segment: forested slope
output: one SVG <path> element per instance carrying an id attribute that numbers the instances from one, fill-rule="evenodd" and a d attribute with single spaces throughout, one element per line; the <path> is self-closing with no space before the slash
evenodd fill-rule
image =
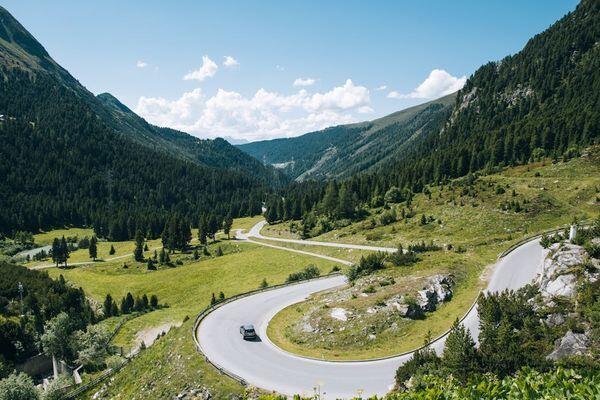
<path id="1" fill-rule="evenodd" d="M 0 232 L 7 233 L 17 230 L 38 230 L 69 224 L 102 226 L 105 232 L 115 222 L 137 225 L 145 232 L 150 231 L 155 235 L 159 234 L 167 216 L 173 213 L 183 214 L 192 222 L 197 221 L 199 214 L 211 210 L 222 216 L 228 213 L 234 216 L 260 213 L 261 201 L 274 174 L 265 169 L 261 177 L 261 165 L 223 141 L 200 144 L 188 154 L 175 155 L 173 149 L 195 139 L 182 133 L 154 128 L 146 134 L 156 134 L 156 141 L 152 142 L 149 137 L 132 139 L 133 134 L 120 131 L 111 110 L 79 84 L 69 73 L 54 62 L 43 48 L 6 10 L 0 8 L 0 139 L 0 222 Z M 163 141 L 186 142 L 166 150 L 153 147 Z M 199 153 L 207 155 L 200 160 Z M 128 125 L 120 124 L 124 131 Z"/>

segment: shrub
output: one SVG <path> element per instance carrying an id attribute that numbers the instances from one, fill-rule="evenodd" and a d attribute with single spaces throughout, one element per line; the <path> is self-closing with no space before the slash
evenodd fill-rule
<path id="1" fill-rule="evenodd" d="M 409 250 L 405 252 L 401 245 L 399 245 L 398 250 L 395 252 L 388 255 L 387 258 L 394 266 L 403 266 L 410 265 L 418 261 L 418 258 L 414 252 L 414 251 Z"/>
<path id="2" fill-rule="evenodd" d="M 118 369 L 119 368 L 124 364 L 125 360 L 122 356 L 118 355 L 112 355 L 108 357 L 107 358 L 105 362 L 108 368 L 114 369 Z"/>
<path id="3" fill-rule="evenodd" d="M 11 400 L 15 399 L 24 400 L 39 400 L 39 394 L 31 378 L 27 375 L 23 373 L 19 373 L 17 374 L 13 372 L 10 376 L 4 379 L 0 380 L 0 400 Z"/>
<path id="4" fill-rule="evenodd" d="M 311 279 L 320 276 L 320 271 L 315 265 L 311 264 L 306 266 L 302 271 L 290 274 L 286 280 L 287 283 L 292 282 L 303 280 Z"/>
<path id="5" fill-rule="evenodd" d="M 381 270 L 385 267 L 384 262 L 387 254 L 380 252 L 372 253 L 366 256 L 362 256 L 357 266 L 351 266 L 347 274 L 349 280 L 352 281 L 356 280 L 358 277 L 370 274 L 377 270 Z"/>

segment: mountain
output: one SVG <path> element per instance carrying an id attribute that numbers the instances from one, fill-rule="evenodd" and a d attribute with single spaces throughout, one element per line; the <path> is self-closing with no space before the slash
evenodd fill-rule
<path id="1" fill-rule="evenodd" d="M 307 224 L 302 228 L 309 230 L 316 226 L 334 226 L 330 221 L 323 222 L 308 213 L 312 211 L 326 218 L 352 217 L 358 205 L 382 205 L 387 197 L 392 202 L 410 201 L 411 193 L 427 191 L 427 185 L 445 185 L 449 180 L 478 172 L 492 172 L 506 166 L 550 159 L 554 162 L 589 153 L 585 149 L 600 142 L 600 2 L 596 0 L 583 0 L 577 7 L 543 32 L 531 38 L 521 51 L 496 62 L 490 62 L 479 68 L 453 98 L 447 98 L 452 104 L 434 116 L 418 134 L 399 144 L 390 139 L 407 137 L 393 134 L 399 130 L 395 126 L 382 144 L 394 149 L 387 158 L 364 169 L 365 157 L 355 152 L 353 162 L 346 164 L 348 172 L 337 170 L 328 176 L 352 176 L 339 182 L 333 181 L 319 185 L 313 182 L 290 185 L 281 196 L 271 196 L 267 208 L 276 206 L 277 214 L 269 217 L 274 220 L 303 216 Z M 276 161 L 299 157 L 293 148 L 284 146 L 288 141 L 272 143 L 274 155 L 280 148 L 283 155 L 281 160 L 261 149 L 261 144 L 240 146 L 244 151 Z M 355 139 L 371 125 L 367 123 L 331 129 L 329 135 L 340 132 L 341 142 L 352 135 Z M 308 168 L 319 171 L 336 165 L 338 143 L 331 140 L 322 146 L 333 149 L 331 158 L 315 168 L 311 159 Z M 317 150 L 309 147 L 308 152 Z"/>
<path id="2" fill-rule="evenodd" d="M 600 2 L 593 0 L 583 0 L 577 7 L 546 30 L 530 39 L 521 51 L 499 61 L 485 64 L 474 73 L 459 92 L 451 113 L 441 128 L 426 136 L 408 152 L 378 173 L 380 180 L 419 189 L 423 184 L 461 176 L 486 168 L 526 163 L 544 156 L 556 158 L 571 155 L 578 149 L 598 142 L 600 135 Z"/>
<path id="3" fill-rule="evenodd" d="M 455 102 L 456 94 L 450 94 L 442 98 L 406 109 L 372 121 L 333 127 L 320 131 L 308 133 L 298 137 L 255 142 L 237 146 L 242 150 L 256 158 L 281 169 L 296 180 L 337 178 L 350 176 L 360 172 L 372 170 L 396 158 L 400 152 L 410 147 L 421 136 L 439 127 L 439 122 L 446 118 Z"/>
<path id="4" fill-rule="evenodd" d="M 158 151 L 165 151 L 175 156 L 180 157 L 203 166 L 236 170 L 247 173 L 276 185 L 284 184 L 285 180 L 281 173 L 269 167 L 265 167 L 261 162 L 243 152 L 222 138 L 211 139 L 200 139 L 183 132 L 168 128 L 158 127 L 148 123 L 109 93 L 103 93 L 96 96 L 99 101 L 110 114 L 110 118 L 107 119 L 117 131 L 121 132 L 144 145 L 149 146 Z"/>
<path id="5" fill-rule="evenodd" d="M 181 132 L 149 125 L 110 95 L 95 96 L 52 59 L 40 43 L 4 9 L 0 7 L 0 139 L 0 207 L 0 232 L 44 229 L 68 224 L 93 226 L 100 232 L 126 232 L 130 237 L 137 226 L 154 237 L 159 234 L 166 220 L 174 213 L 182 214 L 194 223 L 200 212 L 213 212 L 221 216 L 230 213 L 234 216 L 260 213 L 260 207 L 264 194 L 281 178 L 273 171 L 222 140 L 203 141 Z"/>

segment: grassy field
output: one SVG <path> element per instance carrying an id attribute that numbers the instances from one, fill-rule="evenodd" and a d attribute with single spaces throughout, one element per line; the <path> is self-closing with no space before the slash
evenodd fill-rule
<path id="1" fill-rule="evenodd" d="M 93 228 L 66 228 L 64 229 L 57 229 L 43 233 L 39 233 L 34 235 L 34 243 L 41 245 L 47 245 L 52 244 L 54 238 L 71 237 L 78 237 L 80 238 L 86 236 L 91 237 L 93 234 Z"/>
<path id="2" fill-rule="evenodd" d="M 394 205 L 400 217 L 403 208 L 411 216 L 383 227 L 378 221 L 383 209 L 370 210 L 372 216 L 349 226 L 317 236 L 313 240 L 384 246 L 406 245 L 423 241 L 463 248 L 465 252 L 457 254 L 453 251 L 426 253 L 421 261 L 409 268 L 389 268 L 377 274 L 394 277 L 398 282 L 398 290 L 410 290 L 410 285 L 401 289 L 403 278 L 450 272 L 459 277 L 453 299 L 422 320 L 387 321 L 387 325 L 372 318 L 367 321 L 378 333 L 375 339 L 363 340 L 372 329 L 364 325 L 337 327 L 337 321 L 315 310 L 325 302 L 328 308 L 341 307 L 359 313 L 374 305 L 384 293 L 367 300 L 360 298 L 337 302 L 326 301 L 327 294 L 316 296 L 301 304 L 290 306 L 275 316 L 268 329 L 269 336 L 273 342 L 286 350 L 312 357 L 330 359 L 365 359 L 395 354 L 415 348 L 422 343 L 428 330 L 435 336 L 448 329 L 456 318 L 464 315 L 485 283 L 486 274 L 482 274 L 486 265 L 494 263 L 499 253 L 523 237 L 547 229 L 567 224 L 575 218 L 583 220 L 596 216 L 600 210 L 600 158 L 595 154 L 591 157 L 578 158 L 565 163 L 538 163 L 506 169 L 501 173 L 480 177 L 470 184 L 465 179 L 443 186 L 430 188 L 431 195 L 418 194 L 414 197 L 410 211 L 406 204 Z M 308 322 L 317 324 L 324 319 L 334 330 L 327 335 L 315 335 L 299 330 L 300 321 L 311 312 L 315 315 Z M 262 234 L 280 237 L 294 237 L 290 230 L 290 223 L 266 226 Z M 517 200 L 523 210 L 518 212 L 502 205 Z M 421 224 L 421 214 L 432 220 L 425 225 Z M 419 280 L 413 280 L 415 286 L 422 284 Z M 363 330 L 362 337 L 355 330 Z"/>
<path id="3" fill-rule="evenodd" d="M 264 239 L 252 238 L 253 241 L 265 243 L 296 250 L 301 250 L 335 258 L 355 263 L 359 261 L 361 257 L 373 252 L 367 250 L 347 249 L 343 248 L 329 247 L 314 245 L 307 245 L 282 242 Z M 344 267 L 341 264 L 340 267 Z"/>
<path id="4" fill-rule="evenodd" d="M 255 224 L 263 220 L 263 216 L 259 214 L 259 216 L 240 218 L 234 219 L 234 221 L 231 229 L 232 235 L 237 229 L 241 229 L 243 231 L 247 231 L 251 229 Z"/>
<path id="5" fill-rule="evenodd" d="M 182 258 L 184 264 L 161 268 L 157 271 L 148 271 L 144 263 L 136 263 L 132 259 L 127 262 L 128 268 L 123 269 L 123 261 L 91 264 L 70 269 L 48 269 L 49 274 L 54 277 L 61 275 L 74 285 L 83 287 L 86 293 L 100 303 L 109 292 L 113 298 L 119 299 L 130 291 L 133 295 L 156 294 L 160 303 L 169 306 L 143 315 L 125 324 L 115 339 L 115 344 L 128 346 L 135 342 L 136 335 L 148 328 L 173 323 L 181 323 L 186 316 L 191 318 L 209 303 L 212 293 L 218 295 L 221 290 L 228 296 L 258 288 L 264 277 L 272 284 L 282 283 L 289 274 L 299 270 L 311 263 L 316 265 L 326 274 L 335 264 L 328 261 L 246 243 L 231 242 L 211 245 L 212 254 L 217 246 L 222 246 L 225 252 L 223 256 L 203 259 L 196 261 L 189 255 L 176 254 L 172 258 L 174 262 Z"/>
<path id="6" fill-rule="evenodd" d="M 463 316 L 486 283 L 481 277 L 488 259 L 495 257 L 499 247 L 490 247 L 486 254 L 475 252 L 460 253 L 439 251 L 421 254 L 421 261 L 409 267 L 389 267 L 357 282 L 353 288 L 339 291 L 351 291 L 355 296 L 345 296 L 341 293 L 320 293 L 301 303 L 289 306 L 280 312 L 270 321 L 267 332 L 270 339 L 282 349 L 310 357 L 335 360 L 356 360 L 383 357 L 411 350 L 422 344 L 428 331 L 435 337 L 446 331 L 454 320 Z M 427 277 L 435 274 L 452 274 L 456 283 L 452 300 L 442 304 L 436 311 L 428 314 L 424 320 L 409 320 L 393 314 L 367 312 L 374 309 L 384 300 L 398 294 L 414 295 L 417 289 L 421 289 Z M 351 312 L 357 319 L 348 323 L 335 320 L 329 314 L 333 308 L 342 308 Z M 303 323 L 307 320 L 320 329 L 316 333 L 303 331 Z M 375 287 L 377 292 L 367 295 L 360 292 L 369 286 Z M 388 286 L 377 285 L 378 280 L 389 281 L 391 277 L 395 283 Z"/>
<path id="7" fill-rule="evenodd" d="M 224 292 L 227 297 L 258 288 L 264 278 L 271 284 L 283 283 L 290 273 L 299 271 L 309 264 L 314 264 L 324 273 L 329 272 L 336 263 L 320 259 L 243 242 L 223 240 L 209 245 L 210 256 L 203 255 L 200 260 L 194 260 L 191 254 L 176 253 L 171 256 L 173 267 L 162 266 L 156 271 L 148 271 L 145 264 L 135 262 L 132 257 L 113 261 L 95 263 L 68 269 L 48 268 L 48 272 L 53 278 L 61 275 L 74 286 L 83 287 L 87 295 L 99 304 L 109 292 L 117 301 L 129 291 L 134 295 L 156 294 L 164 308 L 141 315 L 126 322 L 112 342 L 127 351 L 137 346 L 140 334 L 156 326 L 175 325 L 170 332 L 159 340 L 117 374 L 107 390 L 114 395 L 119 394 L 121 398 L 161 398 L 192 384 L 208 386 L 217 399 L 231 393 L 241 393 L 243 387 L 219 374 L 196 353 L 190 332 L 192 321 L 197 313 L 209 304 L 212 293 Z M 114 330 L 119 321 L 120 317 L 100 322 L 110 331 Z M 222 248 L 224 255 L 219 257 L 215 256 L 217 246 Z M 254 225 L 255 221 L 249 220 L 243 222 L 246 227 Z M 89 398 L 97 388 L 79 398 Z"/>
<path id="8" fill-rule="evenodd" d="M 422 194 L 415 195 L 412 204 L 413 217 L 385 226 L 373 226 L 372 219 L 376 222 L 382 209 L 371 209 L 372 217 L 313 238 L 310 240 L 339 242 L 393 247 L 400 243 L 407 244 L 424 240 L 468 246 L 477 246 L 495 242 L 509 242 L 513 239 L 535 232 L 570 223 L 575 216 L 582 220 L 599 212 L 600 204 L 597 199 L 600 195 L 600 156 L 597 149 L 593 155 L 555 164 L 541 162 L 506 169 L 501 173 L 481 177 L 469 188 L 464 179 L 455 182 L 454 188 L 449 185 L 431 188 L 431 198 Z M 280 237 L 298 237 L 289 231 L 289 222 L 265 227 L 262 234 Z M 516 212 L 502 209 L 501 203 L 516 201 L 529 212 Z M 421 214 L 434 217 L 435 221 L 426 225 L 420 225 Z M 395 206 L 399 216 L 402 208 L 409 209 L 403 204 Z M 496 194 L 497 187 L 503 187 L 504 193 Z M 469 192 L 463 194 L 463 188 Z"/>

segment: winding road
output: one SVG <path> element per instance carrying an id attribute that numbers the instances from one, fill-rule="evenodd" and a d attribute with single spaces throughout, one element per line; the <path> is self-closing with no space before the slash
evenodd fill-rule
<path id="1" fill-rule="evenodd" d="M 328 399 L 353 397 L 360 393 L 364 397 L 386 394 L 393 386 L 395 372 L 398 366 L 410 359 L 412 352 L 385 359 L 357 362 L 337 362 L 309 359 L 286 352 L 269 341 L 266 332 L 268 324 L 275 314 L 287 306 L 304 300 L 313 293 L 347 284 L 344 276 L 335 276 L 263 292 L 227 303 L 207 315 L 197 327 L 195 334 L 202 351 L 210 361 L 225 370 L 240 377 L 251 385 L 288 395 L 299 394 L 314 394 L 316 387 L 323 397 Z M 508 289 L 518 289 L 535 279 L 546 253 L 537 240 L 533 240 L 518 247 L 497 262 L 487 288 L 488 293 Z M 253 227 L 247 235 L 238 233 L 238 238 L 245 240 L 254 237 L 284 242 L 375 250 L 386 249 L 366 246 L 291 240 L 261 236 L 260 231 L 265 222 L 261 222 Z M 238 331 L 240 324 L 253 323 L 261 340 L 253 342 L 243 341 Z M 479 331 L 477 309 L 473 307 L 462 321 L 476 339 Z M 446 335 L 431 344 L 437 352 L 443 351 Z"/>

